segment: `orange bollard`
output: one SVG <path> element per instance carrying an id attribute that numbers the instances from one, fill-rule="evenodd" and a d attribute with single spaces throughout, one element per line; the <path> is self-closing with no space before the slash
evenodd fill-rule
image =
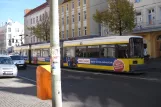
<path id="1" fill-rule="evenodd" d="M 36 76 L 37 90 L 37 97 L 41 99 L 41 100 L 45 100 L 50 99 L 52 98 L 51 83 L 51 69 L 50 65 L 46 65 L 42 66 L 38 66 L 36 70 Z"/>

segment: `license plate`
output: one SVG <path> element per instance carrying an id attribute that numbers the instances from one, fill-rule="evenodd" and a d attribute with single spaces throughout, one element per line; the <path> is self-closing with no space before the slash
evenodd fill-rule
<path id="1" fill-rule="evenodd" d="M 13 73 L 9 73 L 5 72 L 7 73 L 3 73 L 3 75 L 13 75 Z"/>
<path id="2" fill-rule="evenodd" d="M 18 66 L 22 66 L 24 65 L 20 65 Z"/>

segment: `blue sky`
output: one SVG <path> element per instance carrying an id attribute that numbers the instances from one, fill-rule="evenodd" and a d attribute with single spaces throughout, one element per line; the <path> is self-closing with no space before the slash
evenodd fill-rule
<path id="1" fill-rule="evenodd" d="M 46 0 L 0 0 L 0 23 L 2 22 L 6 22 L 9 18 L 13 20 L 13 21 L 17 21 L 23 24 L 24 24 L 24 10 L 27 9 L 32 9 L 46 2 Z"/>

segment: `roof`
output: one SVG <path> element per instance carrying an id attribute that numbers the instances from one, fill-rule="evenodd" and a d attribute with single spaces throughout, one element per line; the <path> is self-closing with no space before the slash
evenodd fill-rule
<path id="1" fill-rule="evenodd" d="M 24 18 L 25 17 L 34 13 L 43 9 L 48 6 L 48 3 L 47 2 L 33 9 L 29 12 L 26 14 L 25 14 Z"/>
<path id="2" fill-rule="evenodd" d="M 105 44 L 110 43 L 108 44 L 123 43 L 128 43 L 129 42 L 129 38 L 133 37 L 142 38 L 141 36 L 136 36 L 130 35 L 128 36 L 114 36 L 100 37 L 86 39 L 74 40 L 69 41 L 65 41 L 63 46 L 66 46 L 64 47 L 69 46 L 78 46 L 83 45 L 81 46 L 86 45 L 92 45 Z"/>

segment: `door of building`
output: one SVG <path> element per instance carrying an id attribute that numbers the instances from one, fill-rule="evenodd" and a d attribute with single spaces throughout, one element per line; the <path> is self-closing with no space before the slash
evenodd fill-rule
<path id="1" fill-rule="evenodd" d="M 156 43 L 156 52 L 157 56 L 155 57 L 161 57 L 161 35 L 159 36 L 158 37 Z"/>

